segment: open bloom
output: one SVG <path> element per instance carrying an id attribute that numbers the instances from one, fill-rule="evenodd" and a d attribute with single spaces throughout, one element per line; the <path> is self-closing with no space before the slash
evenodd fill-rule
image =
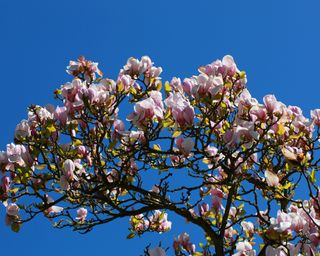
<path id="1" fill-rule="evenodd" d="M 150 93 L 150 97 L 137 103 L 134 108 L 134 112 L 130 114 L 127 118 L 127 120 L 132 122 L 132 123 L 138 127 L 144 127 L 147 123 L 150 120 L 154 118 L 163 119 L 163 112 L 164 112 L 161 93 L 157 91 L 153 91 Z"/>
<path id="2" fill-rule="evenodd" d="M 83 208 L 81 208 L 77 210 L 77 215 L 76 219 L 80 221 L 80 222 L 85 221 L 85 220 L 87 216 L 87 209 Z"/>
<path id="3" fill-rule="evenodd" d="M 15 133 L 15 137 L 19 139 L 20 138 L 25 138 L 29 136 L 30 136 L 31 133 L 30 128 L 30 127 L 27 120 L 23 120 L 16 126 Z"/>
<path id="4" fill-rule="evenodd" d="M 189 156 L 191 152 L 194 147 L 194 142 L 192 138 L 182 139 L 184 138 L 178 138 L 176 141 L 177 146 L 178 148 L 185 157 Z"/>
<path id="5" fill-rule="evenodd" d="M 237 243 L 236 248 L 237 253 L 233 254 L 233 256 L 254 256 L 256 255 L 256 251 L 254 250 L 253 249 L 251 244 L 246 240 L 245 241 Z"/>
<path id="6" fill-rule="evenodd" d="M 189 101 L 183 97 L 181 93 L 170 93 L 169 97 L 164 101 L 167 107 L 171 109 L 172 116 L 178 126 L 182 127 L 189 126 L 193 124 L 194 116 L 194 108 L 191 106 Z"/>
<path id="7" fill-rule="evenodd" d="M 269 186 L 274 187 L 278 186 L 279 184 L 279 177 L 274 173 L 268 170 L 266 170 L 265 173 L 266 181 Z"/>

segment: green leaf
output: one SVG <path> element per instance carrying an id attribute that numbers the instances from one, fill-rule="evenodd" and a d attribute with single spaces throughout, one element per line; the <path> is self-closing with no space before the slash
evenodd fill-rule
<path id="1" fill-rule="evenodd" d="M 127 239 L 131 239 L 134 238 L 136 234 L 134 233 L 130 233 L 127 235 Z"/>
<path id="2" fill-rule="evenodd" d="M 51 133 L 55 132 L 56 130 L 55 126 L 52 124 L 51 124 L 47 126 L 46 129 L 48 131 Z"/>
<path id="3" fill-rule="evenodd" d="M 284 125 L 281 123 L 279 123 L 278 128 L 278 132 L 277 132 L 280 136 L 284 135 L 286 131 Z"/>
<path id="4" fill-rule="evenodd" d="M 158 80 L 156 83 L 156 90 L 159 91 L 162 89 L 162 82 Z"/>
<path id="5" fill-rule="evenodd" d="M 182 132 L 183 131 L 174 131 L 173 135 L 171 136 L 174 138 L 176 138 L 180 136 Z"/>
<path id="6" fill-rule="evenodd" d="M 37 170 L 44 170 L 42 169 L 46 168 L 46 164 L 42 164 L 44 165 L 39 165 L 35 167 Z"/>
<path id="7" fill-rule="evenodd" d="M 165 92 L 170 92 L 172 88 L 171 87 L 169 82 L 168 81 L 167 82 L 166 81 L 164 86 Z"/>
<path id="8" fill-rule="evenodd" d="M 158 151 L 161 151 L 161 149 L 160 145 L 154 144 L 153 146 L 153 150 L 154 149 Z"/>
<path id="9" fill-rule="evenodd" d="M 11 225 L 11 230 L 14 232 L 18 233 L 20 230 L 20 224 L 19 224 L 15 222 L 14 221 Z"/>
<path id="10" fill-rule="evenodd" d="M 79 139 L 75 139 L 77 140 L 74 140 L 73 144 L 74 146 L 78 146 L 82 145 L 82 143 Z"/>
<path id="11" fill-rule="evenodd" d="M 116 146 L 117 142 L 115 139 L 114 141 L 113 141 L 109 144 L 108 149 L 110 150 L 114 148 Z"/>
<path id="12" fill-rule="evenodd" d="M 121 82 L 117 84 L 117 90 L 118 92 L 122 92 L 124 90 L 124 86 L 122 82 Z"/>
<path id="13" fill-rule="evenodd" d="M 313 184 L 316 182 L 315 169 L 312 169 L 312 173 L 311 174 L 310 179 Z"/>

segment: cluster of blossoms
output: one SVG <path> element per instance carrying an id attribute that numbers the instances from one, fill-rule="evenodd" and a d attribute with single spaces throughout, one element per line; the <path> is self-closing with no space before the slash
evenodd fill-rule
<path id="1" fill-rule="evenodd" d="M 70 63 L 66 71 L 74 78 L 55 91 L 55 97 L 62 102 L 60 106 L 30 106 L 27 119 L 20 122 L 15 129 L 14 143 L 8 144 L 6 150 L 0 152 L 0 199 L 6 207 L 6 222 L 16 232 L 22 223 L 35 217 L 41 211 L 48 219 L 59 219 L 54 225 L 58 227 L 70 227 L 81 232 L 88 232 L 95 226 L 126 216 L 130 218 L 131 232 L 128 239 L 149 231 L 161 233 L 171 230 L 172 222 L 168 220 L 168 211 L 175 213 L 204 231 L 205 242 L 198 246 L 190 241 L 189 235 L 184 232 L 175 239 L 172 248 L 176 255 L 191 255 L 200 256 L 219 255 L 252 256 L 257 254 L 258 248 L 266 255 L 315 255 L 319 252 L 320 240 L 320 216 L 319 189 L 316 182 L 319 165 L 316 152 L 319 148 L 320 128 L 320 109 L 311 110 L 310 118 L 305 117 L 298 106 L 287 106 L 272 95 L 266 95 L 261 103 L 250 94 L 246 87 L 246 74 L 238 69 L 232 57 L 228 55 L 221 59 L 199 68 L 199 74 L 183 79 L 176 77 L 162 85 L 161 75 L 162 67 L 156 67 L 149 57 L 145 56 L 140 59 L 130 58 L 114 80 L 104 77 L 97 64 L 82 57 Z M 302 181 L 307 185 L 310 200 L 301 200 L 294 192 Z M 148 256 L 165 256 L 167 250 L 158 247 L 145 250 Z M 23 203 L 28 196 L 35 201 L 30 205 Z"/>
<path id="2" fill-rule="evenodd" d="M 174 240 L 173 247 L 176 253 L 181 251 L 181 249 L 187 252 L 192 255 L 192 254 L 196 252 L 196 248 L 195 244 L 194 244 L 189 241 L 190 239 L 189 235 L 185 232 L 181 234 L 177 237 L 178 238 Z"/>
<path id="3" fill-rule="evenodd" d="M 171 229 L 172 223 L 172 222 L 167 220 L 168 216 L 167 213 L 162 212 L 158 210 L 156 210 L 151 216 L 147 217 L 146 217 L 142 214 L 137 215 L 130 218 L 130 222 L 132 229 L 132 231 L 137 233 L 140 234 L 146 231 L 147 230 L 155 231 L 160 233 L 169 231 Z"/>

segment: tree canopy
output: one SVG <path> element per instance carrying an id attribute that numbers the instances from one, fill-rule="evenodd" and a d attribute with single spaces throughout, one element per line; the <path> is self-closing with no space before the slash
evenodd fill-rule
<path id="1" fill-rule="evenodd" d="M 149 57 L 129 58 L 116 79 L 104 78 L 97 64 L 81 56 L 77 61 L 71 61 L 66 71 L 74 78 L 53 92 L 55 97 L 60 103 L 57 107 L 33 105 L 28 108 L 28 118 L 17 125 L 13 143 L 8 144 L 6 150 L 0 152 L 0 168 L 2 175 L 0 191 L 0 198 L 6 208 L 6 223 L 17 233 L 23 223 L 30 221 L 39 214 L 54 220 L 54 227 L 59 228 L 69 227 L 82 233 L 90 232 L 95 226 L 126 217 L 130 231 L 127 238 L 139 236 L 146 232 L 164 233 L 171 229 L 170 213 L 179 216 L 202 230 L 203 242 L 195 244 L 188 234 L 182 230 L 180 236 L 173 238 L 173 247 L 148 247 L 143 251 L 148 256 L 181 255 L 318 255 L 320 240 L 320 195 L 316 180 L 320 160 L 318 155 L 319 143 L 320 109 L 311 110 L 310 118 L 305 117 L 298 106 L 286 106 L 273 95 L 266 95 L 261 103 L 251 95 L 246 86 L 246 73 L 238 69 L 232 57 L 228 55 L 205 66 L 198 67 L 199 74 L 182 80 L 176 76 L 169 82 L 161 82 L 162 67 L 156 67 Z"/>

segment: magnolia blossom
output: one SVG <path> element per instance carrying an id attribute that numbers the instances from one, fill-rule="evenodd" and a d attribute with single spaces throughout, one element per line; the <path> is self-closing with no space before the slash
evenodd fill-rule
<path id="1" fill-rule="evenodd" d="M 68 118 L 68 111 L 66 107 L 64 106 L 62 107 L 58 107 L 55 109 L 54 116 L 57 121 L 58 121 L 63 125 L 67 124 Z"/>
<path id="2" fill-rule="evenodd" d="M 65 161 L 63 165 L 63 171 L 64 177 L 68 180 L 73 180 L 74 178 L 75 165 L 73 161 L 69 159 L 65 160 Z"/>
<path id="3" fill-rule="evenodd" d="M 11 203 L 7 205 L 6 210 L 7 215 L 12 216 L 17 216 L 19 211 L 19 209 L 18 205 L 14 203 Z"/>
<path id="4" fill-rule="evenodd" d="M 150 97 L 144 100 L 137 103 L 134 108 L 134 112 L 130 114 L 127 118 L 127 120 L 132 122 L 134 124 L 139 127 L 143 127 L 148 121 L 149 120 L 154 118 L 163 119 L 163 114 L 164 112 L 162 100 L 162 95 L 159 91 L 154 91 L 150 93 Z"/>
<path id="5" fill-rule="evenodd" d="M 277 174 L 273 173 L 272 171 L 266 170 L 265 173 L 266 181 L 269 186 L 274 187 L 278 186 L 280 184 L 279 181 L 279 176 L 278 178 Z"/>
<path id="6" fill-rule="evenodd" d="M 212 190 L 211 188 L 212 202 L 212 207 L 217 213 L 222 206 L 222 200 L 224 196 L 224 195 L 223 191 L 218 188 L 213 188 Z"/>
<path id="7" fill-rule="evenodd" d="M 122 84 L 125 91 L 126 91 L 134 84 L 134 80 L 132 79 L 130 75 L 122 74 L 124 75 L 119 75 L 117 82 L 117 83 L 121 83 Z"/>
<path id="8" fill-rule="evenodd" d="M 300 243 L 296 246 L 290 243 L 289 243 L 285 246 L 273 247 L 269 245 L 266 249 L 266 255 L 284 256 L 290 255 L 297 256 L 301 256 L 303 255 L 299 253 L 301 247 L 301 243 Z"/>
<path id="9" fill-rule="evenodd" d="M 63 98 L 64 96 L 65 101 L 64 103 L 68 110 L 69 111 L 77 110 L 82 108 L 84 103 L 83 100 L 83 96 L 87 88 L 86 84 L 79 79 L 75 78 L 71 83 L 69 82 L 62 86 L 61 87 L 61 91 Z"/>
<path id="10" fill-rule="evenodd" d="M 198 205 L 199 211 L 200 216 L 202 216 L 208 213 L 209 211 L 209 204 L 205 203 L 200 204 Z"/>
<path id="11" fill-rule="evenodd" d="M 189 241 L 190 240 L 189 233 L 188 235 L 185 231 L 184 233 L 180 234 L 177 239 L 174 240 L 174 242 L 173 246 L 176 252 L 180 250 L 180 246 L 185 250 L 190 253 L 193 254 L 195 251 L 196 246 Z"/>
<path id="12" fill-rule="evenodd" d="M 16 144 L 10 143 L 12 144 L 8 144 L 7 147 L 6 156 L 8 160 L 8 162 L 12 163 L 16 163 L 20 165 L 21 166 L 30 165 L 28 166 L 32 165 L 33 161 L 33 160 L 30 155 L 29 152 L 25 146 L 20 144 Z"/>
<path id="13" fill-rule="evenodd" d="M 250 122 L 244 122 L 243 124 L 235 126 L 232 130 L 227 131 L 224 136 L 224 141 L 230 146 L 232 146 L 241 143 L 245 143 L 246 145 L 244 146 L 249 147 L 251 146 L 253 141 L 259 139 L 259 133 L 254 130 L 254 124 Z"/>
<path id="14" fill-rule="evenodd" d="M 185 157 L 188 157 L 190 154 L 195 145 L 193 139 L 191 138 L 184 139 L 180 137 L 180 138 L 177 139 L 176 142 L 178 148 Z"/>
<path id="15" fill-rule="evenodd" d="M 252 222 L 248 221 L 249 222 L 245 221 L 243 221 L 242 220 L 241 225 L 243 229 L 246 233 L 247 234 L 249 235 L 247 236 L 252 236 L 254 233 L 254 226 Z"/>
<path id="16" fill-rule="evenodd" d="M 264 95 L 263 101 L 266 108 L 269 113 L 282 113 L 283 105 L 284 107 L 283 103 L 279 102 L 274 95 L 266 95 L 265 97 Z"/>
<path id="17" fill-rule="evenodd" d="M 186 94 L 191 95 L 192 89 L 196 84 L 197 82 L 198 81 L 194 78 L 185 78 L 183 81 L 183 90 Z"/>
<path id="18" fill-rule="evenodd" d="M 1 187 L 3 192 L 6 193 L 9 191 L 10 183 L 10 178 L 6 176 L 2 178 L 1 181 Z"/>
<path id="19" fill-rule="evenodd" d="M 217 76 L 217 75 L 221 75 L 224 77 L 228 75 L 229 76 L 233 76 L 236 72 L 240 72 L 239 71 L 236 65 L 232 56 L 228 55 L 225 55 L 222 60 L 217 60 L 209 64 L 204 67 L 200 67 L 199 70 L 199 71 L 208 75 Z"/>
<path id="20" fill-rule="evenodd" d="M 223 79 L 221 75 L 217 76 L 209 76 L 205 74 L 200 74 L 197 78 L 197 83 L 192 87 L 192 91 L 191 92 L 193 96 L 197 98 L 201 98 L 206 96 L 209 95 L 212 97 L 216 95 L 223 87 L 224 83 Z"/>
<path id="21" fill-rule="evenodd" d="M 96 79 L 96 74 L 94 73 L 98 73 L 101 77 L 102 76 L 102 72 L 100 71 L 98 67 L 98 63 L 87 60 L 82 56 L 81 55 L 77 61 L 71 61 L 69 62 L 69 66 L 67 66 L 67 73 L 68 73 L 74 76 L 79 76 L 82 74 L 84 79 L 88 82 L 90 82 Z"/>
<path id="22" fill-rule="evenodd" d="M 236 251 L 238 252 L 232 255 L 235 256 L 255 256 L 257 251 L 253 250 L 251 243 L 250 243 L 246 240 L 242 241 L 244 242 L 238 242 L 236 246 Z"/>
<path id="23" fill-rule="evenodd" d="M 179 92 L 182 93 L 183 91 L 182 82 L 181 84 L 181 79 L 176 77 L 173 77 L 170 83 L 171 87 L 173 88 L 175 92 Z"/>
<path id="24" fill-rule="evenodd" d="M 143 56 L 140 60 L 133 58 L 132 57 L 128 59 L 127 63 L 120 72 L 120 76 L 124 74 L 129 74 L 132 78 L 136 79 L 142 74 L 149 78 L 154 78 L 159 77 L 162 71 L 162 67 L 155 67 L 153 66 L 153 62 L 151 60 L 148 56 Z"/>
<path id="25" fill-rule="evenodd" d="M 164 249 L 160 247 L 156 247 L 152 249 L 148 249 L 148 252 L 149 256 L 166 256 L 166 253 Z"/>
<path id="26" fill-rule="evenodd" d="M 29 136 L 30 136 L 31 133 L 30 128 L 30 127 L 27 120 L 23 120 L 16 126 L 15 133 L 15 137 L 19 139 L 20 138 L 25 138 Z"/>
<path id="27" fill-rule="evenodd" d="M 53 205 L 51 206 L 44 211 L 45 215 L 56 214 L 61 212 L 65 209 L 64 208 L 59 206 Z M 47 204 L 51 204 L 55 202 L 54 201 L 50 196 L 46 195 L 45 196 L 46 202 Z"/>
<path id="28" fill-rule="evenodd" d="M 186 99 L 185 99 L 181 93 L 170 93 L 167 99 L 164 101 L 167 107 L 171 109 L 173 119 L 175 120 L 176 124 L 180 126 L 181 127 L 189 126 L 193 124 L 194 116 L 194 109 L 190 104 L 190 102 Z"/>
<path id="29" fill-rule="evenodd" d="M 161 211 L 157 210 L 155 210 L 152 216 L 149 218 L 150 224 L 151 229 L 153 229 L 158 232 L 165 232 L 170 230 L 172 225 L 172 222 L 167 220 L 168 216 L 167 213 L 162 213 Z"/>
<path id="30" fill-rule="evenodd" d="M 320 126 L 320 109 L 314 109 L 316 110 L 311 110 L 310 114 L 312 119 L 317 126 Z"/>
<path id="31" fill-rule="evenodd" d="M 84 95 L 87 97 L 91 104 L 104 104 L 109 98 L 109 93 L 106 89 L 104 85 L 105 84 L 100 83 L 98 84 L 93 84 L 88 88 L 85 90 L 84 91 Z"/>
<path id="32" fill-rule="evenodd" d="M 88 213 L 87 209 L 83 208 L 81 208 L 77 210 L 77 215 L 76 219 L 81 222 L 84 221 L 85 221 L 85 220 L 87 216 L 87 211 Z"/>

